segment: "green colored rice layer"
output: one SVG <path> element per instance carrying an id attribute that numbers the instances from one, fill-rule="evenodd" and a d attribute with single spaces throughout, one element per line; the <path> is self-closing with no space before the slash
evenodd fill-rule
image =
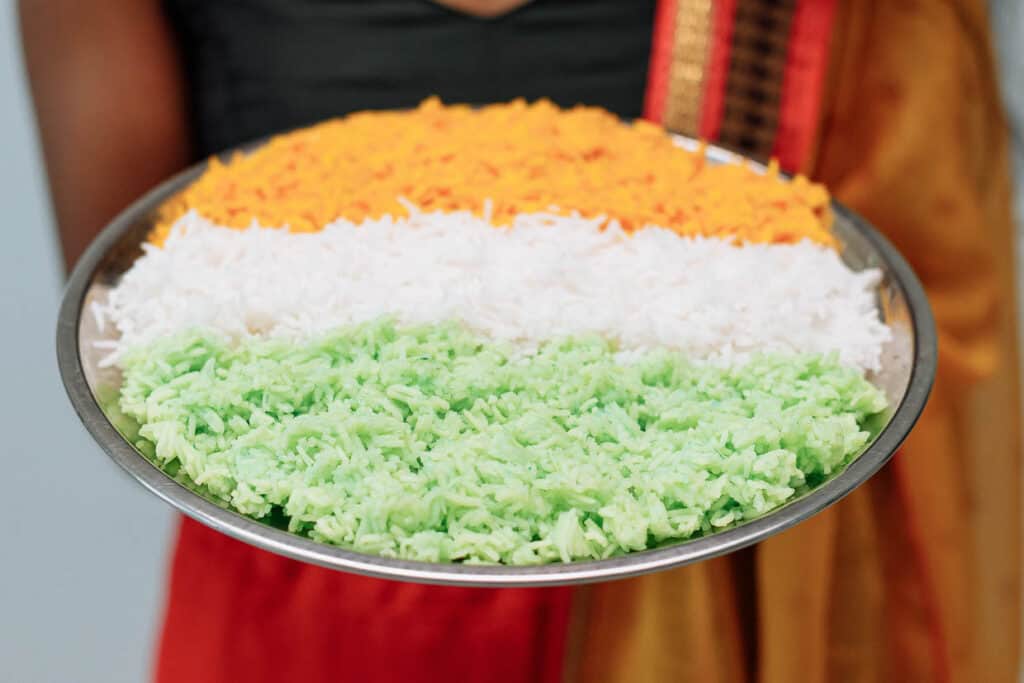
<path id="1" fill-rule="evenodd" d="M 127 357 L 120 408 L 141 423 L 139 444 L 158 464 L 243 514 L 265 519 L 285 517 L 291 531 L 368 553 L 422 560 L 523 564 L 611 556 L 697 535 L 764 514 L 844 466 L 870 440 L 869 419 L 886 407 L 883 396 L 856 371 L 840 365 L 834 357 L 759 357 L 741 367 L 727 369 L 691 364 L 677 354 L 654 350 L 624 365 L 607 342 L 591 338 L 552 341 L 527 358 L 450 323 L 400 330 L 386 320 L 338 331 L 308 344 L 258 340 L 235 347 L 213 335 L 197 333 L 164 340 Z"/>

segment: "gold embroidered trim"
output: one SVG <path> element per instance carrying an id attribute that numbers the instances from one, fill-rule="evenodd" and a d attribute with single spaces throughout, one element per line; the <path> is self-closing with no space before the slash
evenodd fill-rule
<path id="1" fill-rule="evenodd" d="M 670 130 L 690 136 L 698 136 L 704 85 L 709 58 L 712 21 L 713 0 L 677 0 L 674 22 L 673 41 L 668 82 L 666 92 L 663 125 Z"/>

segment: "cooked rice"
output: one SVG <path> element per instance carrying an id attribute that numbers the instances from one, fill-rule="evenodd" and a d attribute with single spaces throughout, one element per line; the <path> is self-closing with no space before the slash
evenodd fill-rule
<path id="1" fill-rule="evenodd" d="M 428 210 L 483 212 L 484 202 L 492 200 L 492 220 L 499 225 L 511 224 L 518 214 L 544 211 L 616 218 L 627 231 L 655 223 L 687 236 L 737 237 L 752 242 L 793 243 L 805 239 L 831 245 L 829 196 L 823 187 L 800 176 L 784 182 L 773 165 L 764 176 L 745 164 L 705 164 L 703 153 L 683 150 L 659 127 L 643 120 L 627 125 L 608 112 L 590 106 L 563 110 L 544 100 L 533 104 L 518 101 L 474 109 L 464 106 L 443 106 L 434 98 L 412 111 L 361 112 L 272 138 L 257 150 L 223 164 L 214 159 L 204 175 L 164 207 L 163 218 L 151 238 L 162 243 L 173 221 L 191 209 L 225 227 L 246 228 L 255 220 L 268 227 L 287 227 L 294 231 L 316 231 L 340 217 L 357 222 L 405 213 L 400 196 Z"/>
<path id="2" fill-rule="evenodd" d="M 365 552 L 417 560 L 526 563 L 602 558 L 700 534 L 764 514 L 842 467 L 871 437 L 867 421 L 885 406 L 884 397 L 855 370 L 841 366 L 834 357 L 756 356 L 740 367 L 692 366 L 680 355 L 661 350 L 638 354 L 630 366 L 617 362 L 613 346 L 596 338 L 544 342 L 534 356 L 517 358 L 511 349 L 449 323 L 404 329 L 379 320 L 306 343 L 254 340 L 232 347 L 215 335 L 187 334 L 163 340 L 126 356 L 121 409 L 141 422 L 139 447 L 169 472 L 242 513 L 258 518 L 284 515 L 292 531 Z"/>
<path id="3" fill-rule="evenodd" d="M 617 343 L 623 351 L 663 348 L 679 350 L 692 359 L 743 363 L 753 352 L 838 353 L 844 363 L 866 370 L 878 369 L 881 346 L 890 334 L 876 310 L 874 289 L 881 277 L 876 269 L 853 273 L 831 249 L 812 244 L 736 246 L 718 238 L 683 238 L 655 226 L 628 235 L 613 223 L 602 231 L 599 219 L 544 214 L 518 215 L 510 228 L 498 230 L 470 213 L 413 213 L 408 219 L 368 221 L 358 226 L 340 220 L 319 233 L 301 234 L 269 229 L 224 230 L 191 213 L 181 218 L 163 248 L 149 246 L 97 312 L 101 323 L 113 323 L 122 336 L 107 362 L 116 362 L 120 351 L 195 327 L 218 330 L 236 340 L 258 335 L 299 340 L 339 327 L 390 315 L 405 325 L 456 319 L 489 338 L 518 342 L 528 348 L 553 337 L 595 333 Z"/>

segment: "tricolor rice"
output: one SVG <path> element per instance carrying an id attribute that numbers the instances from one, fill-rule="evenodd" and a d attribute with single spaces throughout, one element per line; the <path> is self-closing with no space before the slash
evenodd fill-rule
<path id="1" fill-rule="evenodd" d="M 832 248 L 824 190 L 799 178 L 791 184 L 738 167 L 710 171 L 701 158 L 667 144 L 649 125 L 619 126 L 604 113 L 517 104 L 472 110 L 428 104 L 412 113 L 361 115 L 280 137 L 261 152 L 210 171 L 170 205 L 147 250 L 92 313 L 111 334 L 106 362 L 124 370 L 118 408 L 138 423 L 136 446 L 172 475 L 228 507 L 257 518 L 283 517 L 293 532 L 375 554 L 431 561 L 530 563 L 606 557 L 702 534 L 769 512 L 844 467 L 866 445 L 886 400 L 867 380 L 890 333 L 875 308 L 878 271 L 852 272 Z M 480 147 L 469 131 L 499 124 L 521 141 Z M 422 211 L 394 193 L 409 189 Z M 658 171 L 684 179 L 677 187 Z"/>

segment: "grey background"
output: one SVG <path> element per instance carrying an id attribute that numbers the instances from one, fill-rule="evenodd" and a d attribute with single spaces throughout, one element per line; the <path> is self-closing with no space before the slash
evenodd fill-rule
<path id="1" fill-rule="evenodd" d="M 4 330 L 0 359 L 0 459 L 0 664 L 0 680 L 4 683 L 132 683 L 147 680 L 157 619 L 162 609 L 165 558 L 172 518 L 168 507 L 143 492 L 92 444 L 67 402 L 56 371 L 53 335 L 62 279 L 30 104 L 25 91 L 13 1 L 1 0 L 0 5 L 0 203 L 4 216 L 0 254 L 0 326 Z"/>
<path id="2" fill-rule="evenodd" d="M 2 513 L 0 517 L 0 683 L 115 683 L 147 680 L 162 598 L 166 553 L 173 517 L 166 506 L 145 494 L 94 447 L 66 402 L 55 367 L 53 332 L 62 279 L 30 105 L 25 91 L 13 1 L 0 0 L 0 205 L 4 210 L 6 240 L 0 248 L 0 324 L 5 331 L 0 352 L 0 408 Z M 1018 168 L 1024 168 L 1024 34 L 1024 4 L 1019 0 L 998 0 L 993 3 L 993 19 L 999 35 L 1007 101 L 1015 135 Z"/>
<path id="3" fill-rule="evenodd" d="M 993 0 L 990 4 L 991 17 L 996 43 L 996 55 L 998 59 L 1009 126 L 1013 144 L 1013 159 L 1016 171 L 1016 185 L 1018 236 L 1024 231 L 1024 0 Z M 1024 239 L 1018 239 L 1018 268 L 1024 264 Z M 1018 293 L 1024 293 L 1024 273 L 1018 272 Z"/>

